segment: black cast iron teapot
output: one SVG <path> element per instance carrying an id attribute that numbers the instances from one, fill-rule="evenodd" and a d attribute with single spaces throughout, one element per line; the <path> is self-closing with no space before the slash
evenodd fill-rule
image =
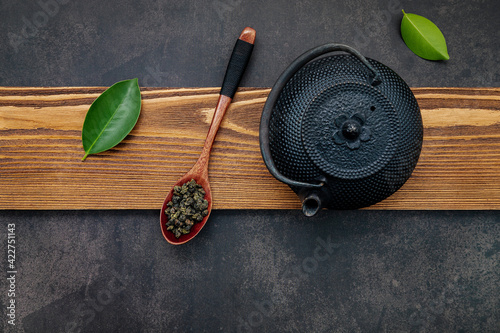
<path id="1" fill-rule="evenodd" d="M 265 164 L 274 177 L 290 186 L 302 201 L 302 209 L 305 215 L 313 217 L 321 208 L 340 209 L 356 209 L 374 204 L 386 198 L 395 192 L 407 181 L 416 165 L 421 151 L 423 135 L 423 127 L 419 106 L 410 88 L 394 71 L 377 61 L 366 58 L 349 46 L 338 44 L 326 44 L 308 51 L 294 61 L 282 74 L 273 87 L 263 109 L 260 126 L 260 147 Z M 338 51 L 343 51 L 349 54 L 329 54 Z"/>

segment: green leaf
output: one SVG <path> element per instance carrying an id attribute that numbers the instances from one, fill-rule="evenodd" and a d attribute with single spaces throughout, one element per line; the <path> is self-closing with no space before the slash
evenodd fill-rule
<path id="1" fill-rule="evenodd" d="M 88 155 L 98 153 L 110 149 L 122 141 L 134 127 L 139 117 L 141 106 L 141 96 L 137 78 L 118 82 L 113 85 L 105 91 L 93 102 L 88 111 L 82 129 L 82 141 L 85 154 L 81 161 L 84 161 Z"/>
<path id="2" fill-rule="evenodd" d="M 417 55 L 428 60 L 448 60 L 449 58 L 445 39 L 439 28 L 432 22 L 426 18 L 415 14 L 408 14 L 403 11 L 404 16 L 401 22 L 401 34 L 404 41 L 409 48 Z"/>

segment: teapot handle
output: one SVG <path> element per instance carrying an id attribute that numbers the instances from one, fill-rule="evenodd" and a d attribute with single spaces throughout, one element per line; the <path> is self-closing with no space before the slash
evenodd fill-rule
<path id="1" fill-rule="evenodd" d="M 274 86 L 281 84 L 280 91 L 293 75 L 301 68 L 309 62 L 320 56 L 325 54 L 339 51 L 343 51 L 355 56 L 369 69 L 372 75 L 369 79 L 371 85 L 375 86 L 381 83 L 380 77 L 377 71 L 359 51 L 347 45 L 330 43 L 331 44 L 325 44 L 312 49 L 306 52 L 297 58 L 282 74 Z"/>
<path id="2" fill-rule="evenodd" d="M 271 112 L 283 88 L 296 72 L 309 62 L 324 54 L 339 51 L 343 51 L 351 54 L 355 56 L 371 71 L 372 75 L 369 79 L 371 85 L 375 86 L 381 83 L 380 76 L 376 70 L 361 53 L 349 46 L 342 44 L 325 44 L 308 51 L 297 58 L 281 75 L 273 86 L 265 104 L 262 114 L 259 132 L 260 138 L 260 146 L 263 159 L 268 169 L 273 176 L 280 181 L 291 186 L 302 188 L 320 188 L 326 183 L 322 181 L 318 184 L 305 183 L 289 179 L 280 173 L 276 167 L 271 156 L 269 141 L 269 125 Z"/>

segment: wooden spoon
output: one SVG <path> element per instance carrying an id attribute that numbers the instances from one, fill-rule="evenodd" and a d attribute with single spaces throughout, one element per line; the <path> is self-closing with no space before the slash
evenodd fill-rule
<path id="1" fill-rule="evenodd" d="M 160 220 L 162 233 L 165 239 L 170 243 L 176 245 L 185 243 L 195 237 L 204 226 L 209 218 L 212 207 L 212 196 L 209 183 L 208 172 L 208 165 L 210 153 L 218 130 L 224 115 L 230 104 L 238 87 L 239 83 L 244 72 L 252 51 L 256 33 L 254 29 L 246 27 L 240 35 L 233 50 L 226 72 L 218 101 L 208 133 L 200 157 L 190 171 L 177 181 L 167 195 L 162 206 Z M 166 224 L 168 219 L 165 213 L 167 207 L 167 203 L 172 200 L 174 186 L 180 186 L 192 179 L 194 179 L 198 184 L 202 186 L 205 192 L 205 198 L 208 202 L 208 215 L 203 218 L 203 220 L 193 225 L 189 233 L 176 238 L 173 232 L 167 230 Z"/>

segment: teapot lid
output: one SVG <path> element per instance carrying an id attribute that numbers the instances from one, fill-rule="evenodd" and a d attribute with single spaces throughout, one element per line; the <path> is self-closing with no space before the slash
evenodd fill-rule
<path id="1" fill-rule="evenodd" d="M 396 110 L 388 98 L 379 90 L 367 83 L 359 80 L 355 82 L 341 82 L 329 87 L 318 94 L 305 109 L 301 121 L 301 132 L 302 140 L 305 150 L 311 159 L 322 171 L 331 176 L 343 179 L 359 179 L 367 177 L 381 170 L 392 158 L 397 148 L 399 132 L 399 122 Z"/>

